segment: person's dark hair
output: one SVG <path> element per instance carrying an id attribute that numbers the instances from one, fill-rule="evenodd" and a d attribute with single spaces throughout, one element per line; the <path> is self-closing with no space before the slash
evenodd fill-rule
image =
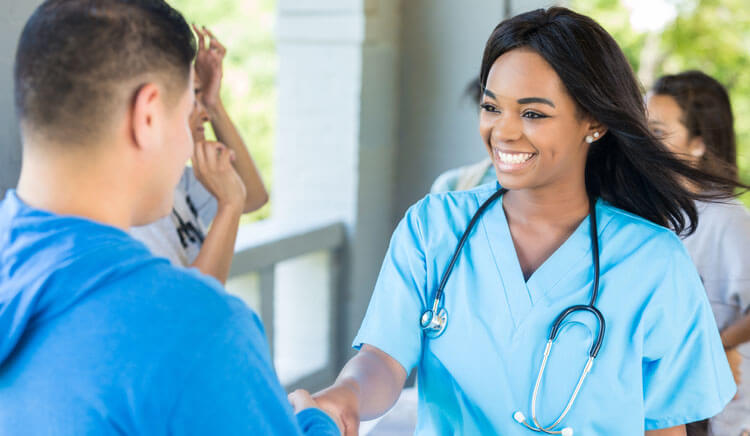
<path id="1" fill-rule="evenodd" d="M 464 90 L 464 97 L 470 99 L 472 103 L 479 107 L 481 103 L 483 92 L 483 87 L 478 76 L 476 79 L 472 79 L 466 86 Z"/>
<path id="2" fill-rule="evenodd" d="M 17 48 L 14 71 L 15 106 L 18 117 L 26 127 L 49 138 L 67 143 L 80 142 L 102 133 L 100 125 L 109 121 L 118 107 L 128 104 L 142 84 L 158 81 L 167 91 L 167 98 L 177 98 L 179 90 L 185 89 L 196 50 L 196 44 L 191 30 L 182 15 L 162 0 L 47 0 L 37 8 L 24 27 Z M 122 89 L 126 83 L 132 86 Z"/>
<path id="3" fill-rule="evenodd" d="M 591 117 L 606 126 L 608 132 L 590 147 L 585 170 L 586 187 L 589 196 L 599 197 L 617 207 L 635 214 L 657 224 L 674 229 L 678 233 L 692 233 L 698 221 L 694 199 L 714 200 L 727 199 L 735 187 L 748 188 L 733 179 L 694 168 L 674 157 L 667 149 L 648 129 L 642 89 L 621 49 L 610 35 L 592 19 L 562 7 L 554 7 L 546 10 L 541 9 L 525 13 L 503 21 L 493 31 L 486 44 L 480 72 L 482 88 L 486 87 L 489 72 L 496 59 L 505 53 L 518 48 L 530 49 L 542 56 L 554 69 L 577 106 L 581 117 Z M 691 180 L 701 192 L 691 192 L 680 182 L 685 178 Z"/>
<path id="4" fill-rule="evenodd" d="M 697 137 L 701 137 L 706 147 L 706 151 L 699 164 L 702 169 L 716 173 L 728 175 L 734 179 L 738 178 L 736 141 L 734 129 L 734 122 L 729 95 L 723 85 L 710 76 L 700 71 L 688 71 L 677 74 L 661 76 L 652 87 L 652 94 L 670 96 L 675 100 L 683 112 L 682 123 L 687 129 L 691 139 Z"/>

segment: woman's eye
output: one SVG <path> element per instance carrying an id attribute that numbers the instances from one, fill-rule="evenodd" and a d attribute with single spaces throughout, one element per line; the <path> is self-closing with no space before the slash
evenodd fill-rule
<path id="1" fill-rule="evenodd" d="M 537 112 L 531 111 L 527 111 L 523 113 L 523 116 L 527 118 L 532 119 L 546 118 L 546 116 Z"/>
<path id="2" fill-rule="evenodd" d="M 486 104 L 486 103 L 480 105 L 480 108 L 488 112 L 498 112 L 497 108 L 490 104 Z"/>
<path id="3" fill-rule="evenodd" d="M 652 132 L 655 136 L 660 137 L 666 136 L 665 135 L 666 132 L 662 129 L 658 128 L 652 128 Z"/>

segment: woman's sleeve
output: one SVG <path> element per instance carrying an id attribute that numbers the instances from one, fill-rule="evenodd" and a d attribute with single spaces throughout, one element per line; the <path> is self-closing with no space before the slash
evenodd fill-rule
<path id="1" fill-rule="evenodd" d="M 422 201 L 410 209 L 395 230 L 379 274 L 369 306 L 359 331 L 352 345 L 358 350 L 363 344 L 369 344 L 385 352 L 399 362 L 407 373 L 417 364 L 421 352 L 422 342 L 422 332 L 420 326 L 420 317 L 425 306 L 424 301 L 426 277 L 425 254 L 417 211 Z"/>
<path id="2" fill-rule="evenodd" d="M 643 321 L 645 326 L 642 363 L 646 430 L 666 428 L 709 418 L 720 412 L 735 394 L 736 388 L 720 339 L 718 330 L 706 294 L 694 265 L 681 243 L 674 236 L 664 251 L 665 266 L 663 280 L 657 285 L 643 314 Z"/>

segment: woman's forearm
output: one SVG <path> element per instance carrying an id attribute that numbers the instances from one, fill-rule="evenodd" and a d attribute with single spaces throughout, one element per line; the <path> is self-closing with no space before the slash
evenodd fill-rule
<path id="1" fill-rule="evenodd" d="M 379 349 L 365 344 L 362 349 L 345 365 L 335 383 L 331 386 L 315 394 L 314 398 L 322 408 L 342 421 L 345 427 L 344 436 L 357 435 L 360 421 L 372 419 L 382 415 L 393 406 L 400 394 L 406 378 L 406 372 L 397 361 Z"/>
<path id="2" fill-rule="evenodd" d="M 678 426 L 665 429 L 653 430 L 645 432 L 645 436 L 685 436 L 686 434 L 685 425 L 680 425 L 682 426 Z"/>
<path id="3" fill-rule="evenodd" d="M 202 273 L 213 276 L 224 285 L 228 277 L 234 252 L 234 247 L 242 211 L 240 207 L 229 205 L 219 205 L 217 213 L 207 234 L 197 257 L 192 266 L 198 268 Z"/>
<path id="4" fill-rule="evenodd" d="M 400 364 L 379 349 L 365 345 L 361 351 L 347 363 L 337 379 L 335 385 L 345 384 L 356 392 L 359 400 L 359 412 L 361 420 L 373 419 L 383 414 L 390 409 L 399 397 L 404 385 L 407 374 Z"/>
<path id="5" fill-rule="evenodd" d="M 246 188 L 246 199 L 244 209 L 245 213 L 258 209 L 268 201 L 268 194 L 256 165 L 249 152 L 239 132 L 229 116 L 220 99 L 215 106 L 207 108 L 211 121 L 212 126 L 218 140 L 229 148 L 234 151 L 236 158 L 234 162 L 235 167 Z"/>
<path id="6" fill-rule="evenodd" d="M 721 333 L 722 342 L 725 348 L 729 349 L 750 341 L 750 312 L 726 328 Z"/>

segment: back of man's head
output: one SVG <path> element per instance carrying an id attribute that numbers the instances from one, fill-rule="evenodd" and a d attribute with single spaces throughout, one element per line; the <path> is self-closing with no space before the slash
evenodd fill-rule
<path id="1" fill-rule="evenodd" d="M 191 63 L 196 51 L 195 41 L 188 25 L 181 15 L 162 0 L 46 0 L 34 13 L 23 30 L 17 49 L 14 74 L 16 110 L 24 131 L 54 143 L 71 144 L 86 144 L 104 141 L 120 115 L 124 115 L 140 85 L 148 82 L 162 84 L 169 98 L 178 99 L 190 77 Z"/>

